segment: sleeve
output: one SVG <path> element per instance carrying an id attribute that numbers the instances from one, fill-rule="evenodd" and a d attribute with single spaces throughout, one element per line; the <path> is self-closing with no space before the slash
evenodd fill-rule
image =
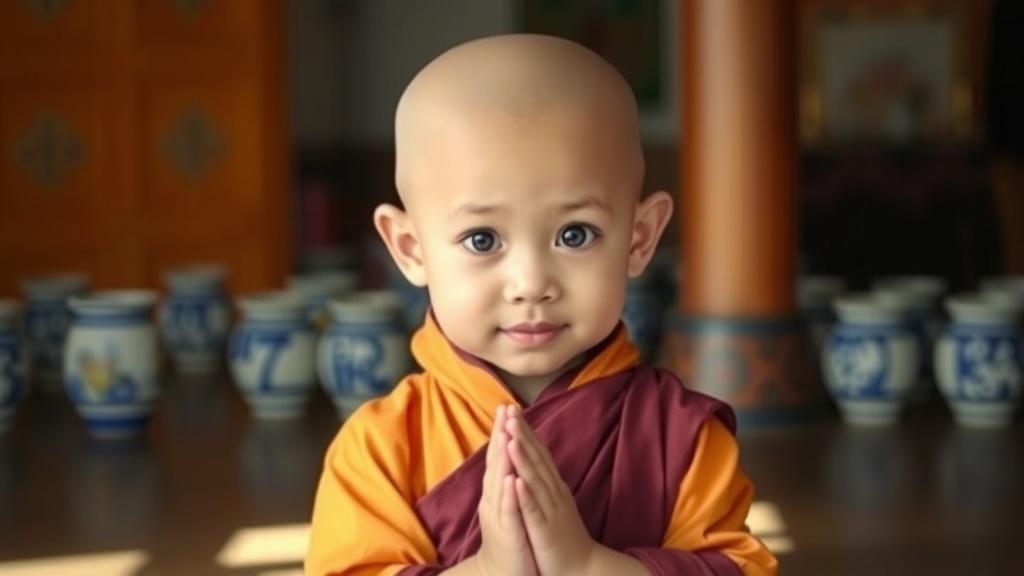
<path id="1" fill-rule="evenodd" d="M 771 552 L 756 538 L 750 534 L 744 523 L 753 498 L 752 484 L 739 467 L 737 442 L 727 428 L 716 418 L 710 418 L 700 431 L 691 465 L 681 484 L 661 549 L 633 549 L 625 551 L 639 560 L 656 576 L 672 574 L 770 576 L 777 574 L 778 564 Z"/>
<path id="2" fill-rule="evenodd" d="M 404 416 L 387 417 L 377 401 L 365 406 L 350 418 L 328 448 L 315 499 L 305 570 L 306 576 L 346 576 L 393 575 L 414 564 L 432 564 L 437 556 L 432 543 L 415 512 L 407 468 L 410 460 L 410 448 Z"/>

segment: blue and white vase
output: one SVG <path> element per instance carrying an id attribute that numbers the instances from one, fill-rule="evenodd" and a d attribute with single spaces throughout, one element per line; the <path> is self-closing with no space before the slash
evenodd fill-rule
<path id="1" fill-rule="evenodd" d="M 160 392 L 158 369 L 158 347 L 156 331 L 152 317 L 157 298 L 155 292 L 128 290 L 95 292 L 87 295 L 70 297 L 69 304 L 73 317 L 64 353 L 64 380 L 68 395 L 92 435 L 98 438 L 116 438 L 136 436 L 144 431 Z"/>
<path id="2" fill-rule="evenodd" d="M 837 276 L 821 275 L 809 275 L 800 277 L 797 283 L 797 301 L 801 316 L 807 328 L 816 355 L 820 356 L 822 350 L 829 333 L 836 322 L 836 317 L 832 301 L 846 291 L 846 283 L 844 279 Z"/>
<path id="3" fill-rule="evenodd" d="M 918 339 L 920 352 L 917 378 L 909 396 L 911 402 L 917 404 L 925 403 L 931 396 L 934 386 L 932 351 L 941 331 L 943 322 L 939 305 L 943 293 L 938 290 L 943 289 L 944 284 L 935 284 L 933 289 L 922 289 L 923 284 L 919 286 L 909 284 L 905 286 L 895 285 L 876 288 L 874 294 L 881 301 L 905 310 L 907 320 Z"/>
<path id="4" fill-rule="evenodd" d="M 412 363 L 409 349 L 410 341 L 402 316 L 402 301 L 398 295 L 389 291 L 357 292 L 347 297 L 332 301 L 330 305 L 332 321 L 320 341 L 317 352 L 317 365 L 321 383 L 334 403 L 341 418 L 345 418 L 368 400 L 388 393 L 411 369 Z"/>
<path id="5" fill-rule="evenodd" d="M 937 276 L 927 275 L 901 275 L 880 277 L 873 281 L 872 288 L 875 293 L 888 290 L 897 290 L 911 293 L 937 302 L 948 290 L 948 284 L 946 280 Z"/>
<path id="6" fill-rule="evenodd" d="M 901 309 L 881 302 L 871 295 L 851 295 L 837 298 L 835 304 L 838 320 L 826 341 L 822 354 L 822 367 L 827 388 L 835 400 L 845 421 L 855 425 L 882 426 L 895 423 L 919 372 L 919 341 Z"/>
<path id="7" fill-rule="evenodd" d="M 30 355 L 30 375 L 37 383 L 40 390 L 51 392 L 59 392 L 63 389 L 62 384 L 63 371 L 62 364 L 65 343 L 71 318 L 71 314 L 67 306 L 68 297 L 86 293 L 88 289 L 88 282 L 85 277 L 74 274 L 33 277 L 24 281 L 21 286 L 26 302 L 24 317 Z"/>
<path id="8" fill-rule="evenodd" d="M 20 315 L 20 307 L 16 302 L 9 300 L 0 300 L 0 435 L 7 431 L 13 422 L 18 408 L 28 393 L 28 355 Z"/>
<path id="9" fill-rule="evenodd" d="M 304 273 L 309 274 L 349 270 L 354 268 L 357 264 L 355 256 L 349 246 L 333 245 L 311 247 L 303 250 L 300 255 L 301 269 Z"/>
<path id="10" fill-rule="evenodd" d="M 982 279 L 980 284 L 982 296 L 986 299 L 1000 306 L 1024 310 L 1024 276 L 1004 276 L 1002 277 L 991 277 Z"/>
<path id="11" fill-rule="evenodd" d="M 328 310 L 328 306 L 331 299 L 343 296 L 355 290 L 358 285 L 358 275 L 352 271 L 323 271 L 289 277 L 288 288 L 305 304 L 310 320 L 318 332 L 322 332 L 330 322 L 330 314 Z"/>
<path id="12" fill-rule="evenodd" d="M 249 406 L 255 418 L 263 420 L 278 420 L 295 419 L 302 415 L 317 382 L 314 365 L 316 338 L 304 302 L 288 292 L 268 292 L 240 298 L 237 302 L 244 318 L 235 328 L 229 340 L 229 365 L 234 380 Z"/>
<path id="13" fill-rule="evenodd" d="M 656 285 L 649 279 L 642 277 L 628 281 L 626 292 L 622 317 L 630 339 L 636 346 L 643 362 L 649 362 L 654 359 L 661 336 L 663 312 L 661 296 Z"/>
<path id="14" fill-rule="evenodd" d="M 182 374 L 201 374 L 215 372 L 223 356 L 231 320 L 230 304 L 225 289 L 225 269 L 215 266 L 200 265 L 173 269 L 164 275 L 168 290 L 167 295 L 159 309 L 159 324 L 164 344 L 171 357 L 176 371 Z"/>
<path id="15" fill-rule="evenodd" d="M 1020 309 L 997 304 L 977 295 L 966 295 L 947 298 L 946 305 L 951 317 L 951 322 L 937 344 L 935 354 L 935 368 L 941 392 L 951 407 L 956 421 L 964 427 L 1004 427 L 1010 424 L 1020 403 L 1022 394 L 1022 343 L 1020 325 Z"/>

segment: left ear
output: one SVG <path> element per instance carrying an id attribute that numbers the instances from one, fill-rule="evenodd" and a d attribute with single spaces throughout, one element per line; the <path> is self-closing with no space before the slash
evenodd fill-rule
<path id="1" fill-rule="evenodd" d="M 627 270 L 629 278 L 635 278 L 641 275 L 646 268 L 652 257 L 672 214 L 673 208 L 673 201 L 671 195 L 664 191 L 657 191 L 638 203 L 635 211 L 628 260 Z"/>

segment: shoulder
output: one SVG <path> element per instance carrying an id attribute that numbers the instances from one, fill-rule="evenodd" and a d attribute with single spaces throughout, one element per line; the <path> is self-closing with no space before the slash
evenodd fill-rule
<path id="1" fill-rule="evenodd" d="M 646 393 L 656 395 L 659 404 L 669 417 L 703 421 L 713 417 L 721 422 L 730 432 L 735 433 L 736 427 L 735 415 L 731 407 L 725 402 L 691 388 L 676 374 L 666 369 L 643 365 L 636 368 L 633 387 L 638 387 Z"/>
<path id="2" fill-rule="evenodd" d="M 346 419 L 334 440 L 332 448 L 347 446 L 360 445 L 378 454 L 382 450 L 401 448 L 405 445 L 408 434 L 408 423 L 418 421 L 418 416 L 421 411 L 425 387 L 429 386 L 429 377 L 421 373 L 407 376 L 401 380 L 391 392 L 386 395 L 365 402 Z"/>

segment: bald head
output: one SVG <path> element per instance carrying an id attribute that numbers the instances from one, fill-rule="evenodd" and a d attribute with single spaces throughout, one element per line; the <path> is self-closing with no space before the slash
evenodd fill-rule
<path id="1" fill-rule="evenodd" d="M 396 157 L 396 185 L 401 196 L 407 201 L 414 184 L 415 171 L 423 168 L 425 152 L 442 140 L 442 134 L 456 126 L 486 130 L 493 119 L 519 125 L 548 118 L 571 115 L 582 123 L 589 123 L 591 135 L 613 143 L 622 169 L 634 179 L 638 188 L 643 176 L 643 160 L 636 103 L 631 90 L 620 74 L 600 56 L 575 43 L 551 36 L 516 34 L 479 39 L 455 47 L 433 60 L 412 80 L 399 101 L 395 121 Z"/>

